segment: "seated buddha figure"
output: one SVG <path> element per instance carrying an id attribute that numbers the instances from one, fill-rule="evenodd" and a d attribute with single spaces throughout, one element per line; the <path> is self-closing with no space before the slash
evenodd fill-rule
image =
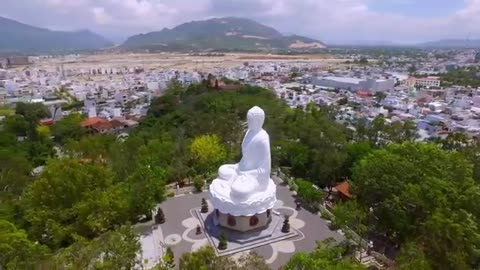
<path id="1" fill-rule="evenodd" d="M 218 178 L 213 181 L 210 186 L 210 192 L 213 194 L 222 194 L 222 197 L 228 197 L 228 201 L 235 202 L 243 202 L 247 201 L 252 197 L 261 197 L 261 193 L 266 191 L 270 185 L 274 185 L 270 178 L 271 166 L 270 143 L 268 133 L 263 129 L 263 125 L 265 118 L 265 112 L 260 108 L 256 106 L 247 111 L 247 119 L 248 129 L 244 137 L 241 147 L 242 156 L 240 162 L 236 164 L 228 164 L 220 167 L 218 173 Z"/>

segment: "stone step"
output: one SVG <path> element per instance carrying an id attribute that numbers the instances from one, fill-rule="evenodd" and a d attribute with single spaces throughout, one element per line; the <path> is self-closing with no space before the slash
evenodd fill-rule
<path id="1" fill-rule="evenodd" d="M 356 251 L 358 252 L 355 252 L 355 259 L 364 265 L 380 265 L 380 263 L 373 257 L 369 255 L 368 255 L 366 251 L 363 251 L 360 257 L 360 252 Z M 361 256 L 361 260 L 360 258 Z"/>

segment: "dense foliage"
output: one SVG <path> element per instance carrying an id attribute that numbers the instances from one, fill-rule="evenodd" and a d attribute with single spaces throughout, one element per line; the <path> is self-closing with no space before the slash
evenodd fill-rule
<path id="1" fill-rule="evenodd" d="M 459 152 L 446 152 L 436 145 L 409 143 L 400 145 L 392 145 L 380 150 L 376 150 L 359 162 L 353 171 L 353 186 L 354 192 L 357 196 L 360 207 L 371 209 L 371 214 L 378 218 L 371 219 L 368 224 L 376 235 L 383 235 L 389 240 L 401 246 L 405 243 L 414 242 L 426 256 L 429 265 L 436 269 L 469 269 L 480 261 L 479 207 L 475 202 L 480 197 L 480 186 L 473 180 L 471 163 Z M 413 244 L 404 246 L 410 250 Z"/>
<path id="2" fill-rule="evenodd" d="M 204 247 L 194 252 L 183 254 L 180 260 L 180 269 L 185 270 L 226 270 L 224 269 L 233 270 L 248 270 L 252 269 L 263 270 L 267 270 L 271 268 L 266 264 L 264 259 L 255 253 L 251 252 L 239 258 L 237 262 L 227 256 L 217 257 L 213 248 L 209 246 L 208 247 Z"/>
<path id="3" fill-rule="evenodd" d="M 480 68 L 476 67 L 468 67 L 470 68 L 452 70 L 442 75 L 442 83 L 444 86 L 459 85 L 461 86 L 480 87 Z"/>
<path id="4" fill-rule="evenodd" d="M 319 269 L 330 270 L 362 270 L 367 268 L 351 259 L 344 259 L 345 255 L 349 252 L 349 247 L 343 244 L 332 247 L 325 243 L 319 243 L 318 247 L 312 253 L 301 252 L 297 252 L 286 265 L 282 267 L 282 270 L 315 270 Z"/>
<path id="5" fill-rule="evenodd" d="M 435 143 L 416 143 L 416 126 L 412 123 L 389 122 L 381 116 L 370 122 L 363 118 L 350 123 L 353 128 L 335 122 L 337 108 L 309 105 L 304 108 L 291 109 L 269 91 L 258 87 L 244 86 L 236 91 L 219 91 L 202 84 L 185 87 L 173 82 L 163 96 L 153 100 L 146 118 L 125 141 L 116 140 L 115 136 L 90 134 L 81 128 L 82 115 L 71 115 L 49 127 L 40 124 L 40 120 L 48 115 L 48 111 L 39 104 L 18 104 L 15 114 L 7 116 L 0 124 L 0 267 L 7 269 L 31 269 L 35 265 L 83 267 L 88 265 L 98 269 L 122 269 L 135 264 L 138 241 L 128 224 L 151 218 L 152 212 L 165 197 L 166 183 L 203 185 L 203 180 L 211 180 L 220 164 L 239 160 L 246 112 L 254 105 L 262 106 L 267 115 L 265 127 L 270 134 L 273 166 L 281 168 L 295 178 L 299 198 L 311 205 L 319 204 L 326 196 L 320 189 L 329 188 L 347 178 L 355 200 L 337 206 L 335 222 L 337 226 L 348 226 L 364 237 L 387 243 L 383 248 L 389 257 L 396 258 L 398 269 L 469 269 L 478 265 L 480 260 L 479 209 L 476 202 L 480 197 L 480 144 L 461 134 L 454 134 Z M 362 269 L 348 260 L 338 259 L 339 250 L 322 247 L 309 254 L 301 253 L 293 257 L 286 269 Z M 182 269 L 210 269 L 211 260 L 219 266 L 227 265 L 241 269 L 263 268 L 264 262 L 255 255 L 237 265 L 225 258 L 217 258 L 212 250 L 206 248 L 181 257 L 179 265 Z M 40 175 L 32 174 L 32 168 L 44 166 Z M 106 252 L 112 256 L 101 261 L 96 261 Z"/>
<path id="6" fill-rule="evenodd" d="M 40 120 L 48 116 L 48 111 L 40 104 L 30 104 L 18 103 L 16 109 L 16 114 L 7 116 L 0 124 L 0 250 L 0 268 L 9 269 L 32 269 L 36 265 L 47 265 L 47 269 L 63 269 L 67 265 L 72 265 L 66 269 L 84 269 L 76 266 L 84 264 L 95 265 L 96 269 L 121 269 L 109 265 L 132 265 L 139 247 L 135 233 L 127 227 L 121 229 L 122 225 L 137 222 L 141 216 L 151 217 L 151 211 L 157 203 L 164 199 L 165 185 L 168 169 L 166 163 L 168 152 L 150 153 L 146 147 L 150 146 L 155 149 L 161 150 L 170 145 L 171 140 L 151 140 L 146 144 L 138 137 L 124 144 L 109 136 L 92 136 L 80 127 L 82 116 L 73 114 L 68 116 L 49 127 L 40 124 Z M 105 256 L 106 249 L 119 248 L 118 252 L 123 245 L 129 246 L 129 255 L 122 254 L 110 261 Z M 126 154 L 135 152 L 139 157 L 133 161 L 121 154 L 121 150 Z M 41 164 L 36 173 L 32 168 Z M 101 265 L 96 261 L 103 257 Z M 107 251 L 113 256 L 115 251 Z"/>

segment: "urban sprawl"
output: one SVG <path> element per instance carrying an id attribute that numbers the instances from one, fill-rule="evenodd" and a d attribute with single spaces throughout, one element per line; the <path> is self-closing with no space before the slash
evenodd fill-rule
<path id="1" fill-rule="evenodd" d="M 428 140 L 438 137 L 444 137 L 453 132 L 461 131 L 473 137 L 480 133 L 480 91 L 477 85 L 456 84 L 448 80 L 448 75 L 459 70 L 478 70 L 474 77 L 480 80 L 479 62 L 480 54 L 473 50 L 437 50 L 389 54 L 387 49 L 385 53 L 340 52 L 320 57 L 301 56 L 296 57 L 265 55 L 239 55 L 211 54 L 205 55 L 159 54 L 154 57 L 144 54 L 91 56 L 87 55 L 17 57 L 0 58 L 0 105 L 7 107 L 19 102 L 44 103 L 49 109 L 52 117 L 41 121 L 42 125 L 51 125 L 69 113 L 80 112 L 87 116 L 82 125 L 95 133 L 125 134 L 129 128 L 137 125 L 146 114 L 149 104 L 153 97 L 161 96 L 172 80 L 186 85 L 208 81 L 221 91 L 228 91 L 237 82 L 271 89 L 292 108 L 303 107 L 311 103 L 319 105 L 337 105 L 337 120 L 352 128 L 355 120 L 364 119 L 370 122 L 381 115 L 387 123 L 412 121 L 416 124 L 419 140 Z"/>

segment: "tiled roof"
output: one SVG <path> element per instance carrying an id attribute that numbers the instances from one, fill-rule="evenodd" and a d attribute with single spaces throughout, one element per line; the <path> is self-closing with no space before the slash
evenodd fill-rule
<path id="1" fill-rule="evenodd" d="M 349 198 L 351 198 L 353 197 L 350 192 L 350 188 L 348 182 L 349 181 L 343 181 L 343 182 L 336 186 L 335 189 L 340 193 Z"/>
<path id="2" fill-rule="evenodd" d="M 92 126 L 98 123 L 103 123 L 108 122 L 108 121 L 102 118 L 98 117 L 91 117 L 93 118 L 89 118 L 83 121 L 81 124 L 82 127 L 87 127 Z"/>
<path id="3" fill-rule="evenodd" d="M 100 131 L 106 129 L 112 129 L 113 127 L 112 123 L 108 122 L 109 121 L 104 122 L 98 122 L 90 126 L 94 129 Z"/>

